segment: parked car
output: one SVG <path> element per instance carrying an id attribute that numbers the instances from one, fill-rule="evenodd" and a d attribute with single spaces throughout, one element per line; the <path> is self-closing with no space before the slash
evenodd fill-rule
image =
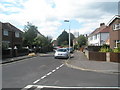
<path id="1" fill-rule="evenodd" d="M 58 49 L 55 51 L 54 58 L 67 58 L 65 59 L 69 58 L 70 54 L 68 50 L 66 49 L 68 48 L 61 48 L 59 49 Z"/>
<path id="2" fill-rule="evenodd" d="M 68 52 L 69 50 L 70 49 L 70 53 L 73 53 L 74 51 L 74 49 L 73 48 L 67 48 Z"/>

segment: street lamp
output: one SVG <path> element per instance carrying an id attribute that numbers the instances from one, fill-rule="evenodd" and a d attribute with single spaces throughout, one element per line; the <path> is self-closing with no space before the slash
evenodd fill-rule
<path id="1" fill-rule="evenodd" d="M 68 20 L 64 20 L 64 22 L 69 22 L 69 54 L 70 52 L 70 26 L 71 22 Z M 69 57 L 70 59 L 70 56 Z"/>

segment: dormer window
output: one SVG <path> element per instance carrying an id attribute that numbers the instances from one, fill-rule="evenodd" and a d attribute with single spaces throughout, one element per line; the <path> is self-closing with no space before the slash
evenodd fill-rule
<path id="1" fill-rule="evenodd" d="M 120 30 L 120 24 L 116 24 L 114 25 L 113 26 L 113 30 Z"/>

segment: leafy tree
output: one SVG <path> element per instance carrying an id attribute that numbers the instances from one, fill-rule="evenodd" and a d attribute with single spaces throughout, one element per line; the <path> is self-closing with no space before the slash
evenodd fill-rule
<path id="1" fill-rule="evenodd" d="M 36 26 L 31 24 L 32 23 L 27 23 L 27 25 L 25 25 L 24 30 L 25 31 L 23 35 L 23 42 L 24 46 L 28 46 L 32 47 L 35 37 L 36 38 L 38 31 Z"/>
<path id="2" fill-rule="evenodd" d="M 84 45 L 86 45 L 87 39 L 84 35 L 80 35 L 78 38 L 78 43 L 79 47 L 80 47 Z"/>
<path id="3" fill-rule="evenodd" d="M 52 41 L 51 43 L 52 39 L 53 38 L 46 36 L 48 37 L 42 36 L 37 36 L 34 40 L 34 47 L 35 45 L 37 49 L 38 48 L 41 47 L 42 51 L 47 52 L 47 51 L 51 51 L 52 49 Z"/>
<path id="4" fill-rule="evenodd" d="M 59 35 L 57 39 L 58 45 L 64 45 L 64 41 L 65 42 L 67 42 L 65 44 L 68 44 L 68 39 L 69 41 L 68 37 L 68 33 L 64 30 L 62 33 L 62 34 Z"/>
<path id="5" fill-rule="evenodd" d="M 63 33 L 59 35 L 57 39 L 58 45 L 61 46 L 65 46 L 69 44 L 69 32 L 68 34 L 65 30 L 62 32 Z M 73 34 L 71 32 L 70 36 L 71 44 L 72 47 L 73 43 L 72 42 L 74 38 L 75 38 Z"/>

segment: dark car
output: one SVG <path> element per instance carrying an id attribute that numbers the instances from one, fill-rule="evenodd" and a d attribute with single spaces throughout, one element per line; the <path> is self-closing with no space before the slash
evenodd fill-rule
<path id="1" fill-rule="evenodd" d="M 68 52 L 70 49 L 70 53 L 73 53 L 74 51 L 74 49 L 72 48 L 67 48 Z"/>

